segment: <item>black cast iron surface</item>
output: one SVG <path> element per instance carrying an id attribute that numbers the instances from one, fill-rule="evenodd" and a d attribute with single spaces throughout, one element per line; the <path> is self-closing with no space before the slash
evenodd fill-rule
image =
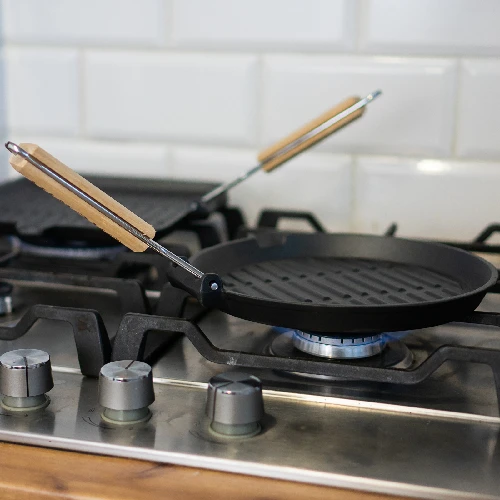
<path id="1" fill-rule="evenodd" d="M 95 311 L 90 310 L 59 307 L 47 305 L 33 305 L 14 326 L 0 326 L 0 340 L 13 341 L 25 335 L 39 319 L 60 321 L 69 323 L 72 328 L 77 351 L 79 364 L 83 375 L 91 377 L 97 377 L 102 366 L 109 361 L 111 348 L 108 336 L 101 316 Z"/>
<path id="2" fill-rule="evenodd" d="M 431 302 L 456 296 L 465 291 L 459 282 L 444 275 L 419 266 L 382 261 L 355 259 L 316 258 L 293 258 L 250 264 L 223 276 L 224 286 L 232 291 L 258 298 L 285 301 L 310 302 L 344 305 L 388 305 Z"/>
<path id="3" fill-rule="evenodd" d="M 190 276 L 178 267 L 172 270 L 172 278 L 178 286 L 184 281 L 193 295 L 198 295 L 202 303 L 238 317 L 271 325 L 278 325 L 306 331 L 330 333 L 349 336 L 421 328 L 456 320 L 477 307 L 488 290 L 497 283 L 498 272 L 490 263 L 470 253 L 446 245 L 388 237 L 346 234 L 285 234 L 277 232 L 220 244 L 202 251 L 189 260 L 205 273 L 217 273 L 222 279 L 224 291 L 217 290 L 212 296 L 196 289 Z"/>
<path id="4" fill-rule="evenodd" d="M 16 235 L 37 243 L 42 236 L 62 240 L 84 240 L 102 244 L 117 244 L 112 238 L 74 211 L 29 181 L 24 178 L 0 185 L 0 234 Z M 125 178 L 109 178 L 87 176 L 88 180 L 155 227 L 158 236 L 165 234 L 174 226 L 187 216 L 204 217 L 212 210 L 222 207 L 225 203 L 226 198 L 223 194 L 205 207 L 197 205 L 199 198 L 217 185 L 208 183 L 195 183 L 171 180 L 152 180 Z"/>

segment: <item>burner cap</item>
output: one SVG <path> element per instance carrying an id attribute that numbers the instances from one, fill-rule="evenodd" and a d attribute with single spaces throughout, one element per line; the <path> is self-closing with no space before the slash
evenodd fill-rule
<path id="1" fill-rule="evenodd" d="M 294 329 L 292 339 L 294 347 L 305 353 L 315 356 L 333 359 L 356 359 L 370 357 L 379 354 L 383 349 L 385 345 L 385 338 L 384 334 L 368 335 L 363 337 L 349 338 L 330 336 L 326 336 L 321 334 L 304 332 Z"/>

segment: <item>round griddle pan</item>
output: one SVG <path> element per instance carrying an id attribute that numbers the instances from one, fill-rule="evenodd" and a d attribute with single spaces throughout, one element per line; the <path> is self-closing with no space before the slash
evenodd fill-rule
<path id="1" fill-rule="evenodd" d="M 155 229 L 36 145 L 26 145 L 30 152 L 12 143 L 6 144 L 13 153 L 10 161 L 21 173 L 100 227 L 134 251 L 143 251 L 149 247 L 172 261 L 172 265 L 168 272 L 171 283 L 187 291 L 207 307 L 216 308 L 235 316 L 266 324 L 346 337 L 361 336 L 365 334 L 422 328 L 460 319 L 477 307 L 490 287 L 497 283 L 498 272 L 490 263 L 470 253 L 447 245 L 388 237 L 345 234 L 291 234 L 275 232 L 222 244 L 203 250 L 188 263 L 153 240 Z"/>
<path id="2" fill-rule="evenodd" d="M 217 245 L 202 251 L 189 261 L 200 270 L 218 274 L 222 283 L 215 297 L 204 296 L 186 282 L 186 272 L 177 268 L 172 280 L 198 297 L 201 301 L 235 316 L 257 322 L 315 332 L 333 333 L 348 336 L 359 334 L 415 329 L 444 323 L 459 319 L 477 307 L 490 287 L 497 283 L 497 270 L 485 260 L 462 250 L 441 244 L 378 236 L 345 234 L 294 234 L 270 233 L 259 238 L 253 237 Z"/>

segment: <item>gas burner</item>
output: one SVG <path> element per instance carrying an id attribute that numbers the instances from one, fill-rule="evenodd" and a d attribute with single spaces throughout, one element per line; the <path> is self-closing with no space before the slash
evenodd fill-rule
<path id="1" fill-rule="evenodd" d="M 333 359 L 355 359 L 371 357 L 380 353 L 385 346 L 386 338 L 384 334 L 378 334 L 355 338 L 348 338 L 329 336 L 313 333 L 303 332 L 299 330 L 293 330 L 293 345 L 301 351 L 311 355 Z"/>
<path id="2" fill-rule="evenodd" d="M 369 345 L 370 340 L 381 347 L 377 354 L 373 354 L 363 357 L 360 356 L 349 358 L 345 355 L 349 351 L 345 351 L 343 357 L 334 358 L 329 356 L 329 360 L 333 363 L 339 363 L 365 367 L 382 368 L 392 368 L 404 370 L 410 367 L 414 360 L 414 356 L 412 352 L 404 342 L 387 334 L 373 335 L 375 336 L 364 337 L 366 343 L 352 344 L 346 344 L 350 347 Z M 289 330 L 277 336 L 272 342 L 267 350 L 271 355 L 283 357 L 294 358 L 317 359 L 319 355 L 306 352 L 298 349 L 296 345 L 297 333 L 303 333 L 296 330 Z M 355 379 L 349 378 L 294 372 L 287 372 L 291 375 L 324 380 L 342 380 L 346 381 Z M 332 343 L 331 345 L 334 349 L 339 346 Z M 362 352 L 363 347 L 359 347 L 358 354 Z M 341 339 L 328 337 L 334 341 Z M 322 343 L 327 337 L 321 337 Z M 346 340 L 352 339 L 344 339 L 344 345 Z M 321 344 L 330 346 L 330 344 Z M 308 340 L 305 341 L 313 343 Z"/>

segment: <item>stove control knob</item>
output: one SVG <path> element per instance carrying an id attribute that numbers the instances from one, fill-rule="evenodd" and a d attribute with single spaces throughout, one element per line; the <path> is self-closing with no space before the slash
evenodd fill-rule
<path id="1" fill-rule="evenodd" d="M 6 282 L 0 282 L 0 316 L 4 316 L 4 315 L 12 313 L 12 293 L 13 289 L 12 285 Z"/>
<path id="2" fill-rule="evenodd" d="M 0 358 L 0 392 L 3 396 L 0 404 L 7 410 L 20 411 L 38 410 L 47 406 L 50 400 L 45 394 L 54 387 L 49 353 L 35 349 L 20 349 L 5 353 Z"/>
<path id="3" fill-rule="evenodd" d="M 208 389 L 206 409 L 206 414 L 211 421 L 211 429 L 219 434 L 244 437 L 249 437 L 258 433 L 261 429 L 260 422 L 264 415 L 264 410 L 261 381 L 255 376 L 239 372 L 229 372 L 212 377 L 208 385 Z"/>
<path id="4" fill-rule="evenodd" d="M 99 403 L 105 408 L 100 417 L 105 421 L 117 424 L 131 424 L 148 421 L 151 416 L 149 407 L 155 400 L 151 366 L 143 362 L 129 360 L 109 362 L 101 368 L 99 379 Z"/>

